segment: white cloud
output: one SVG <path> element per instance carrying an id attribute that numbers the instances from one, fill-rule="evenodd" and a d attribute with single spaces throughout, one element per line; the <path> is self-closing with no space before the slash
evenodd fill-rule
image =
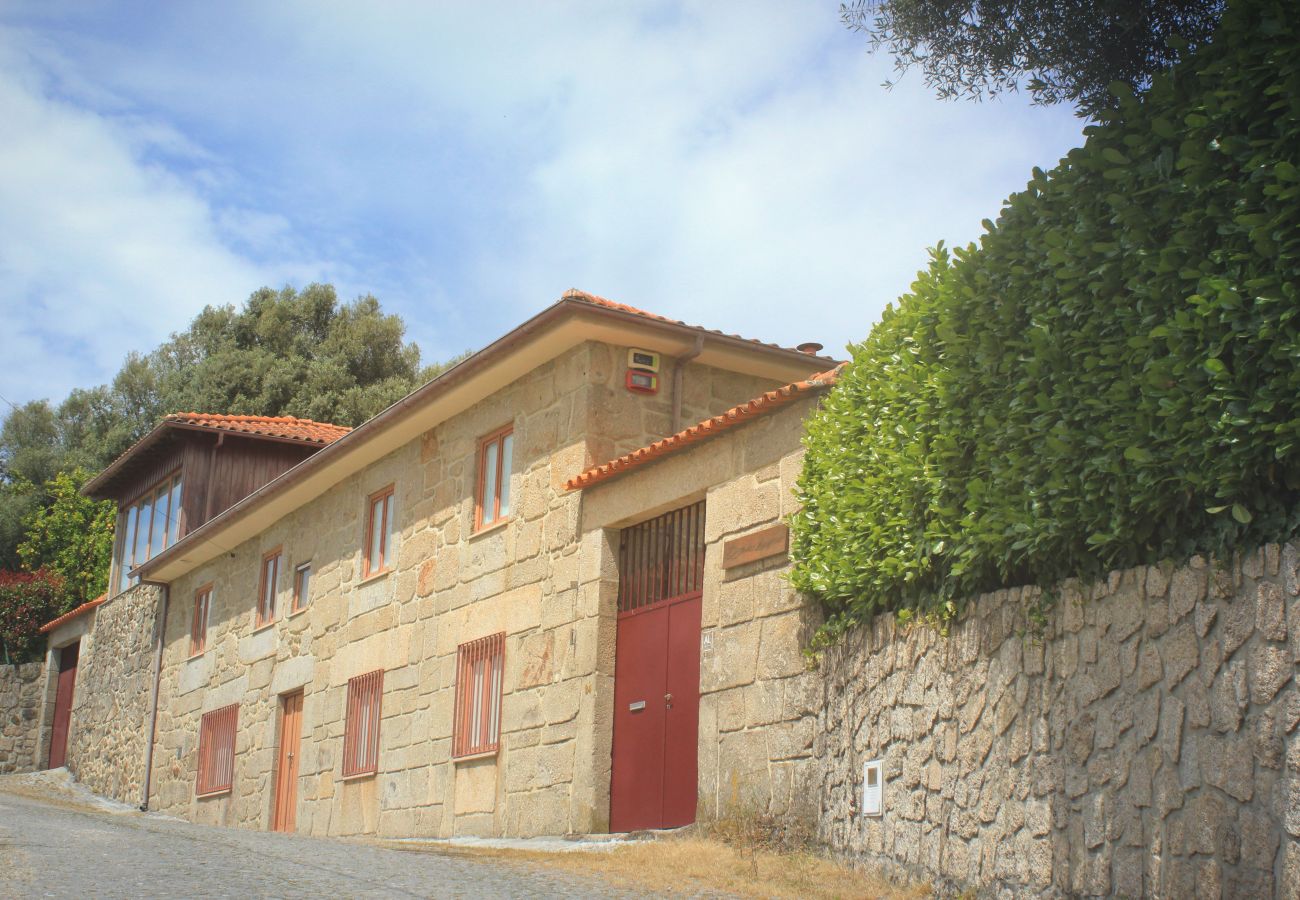
<path id="1" fill-rule="evenodd" d="M 59 344 L 92 348 L 51 371 L 5 375 L 0 387 L 29 397 L 104 378 L 128 347 L 147 348 L 206 302 L 236 302 L 262 283 L 334 280 L 344 297 L 370 291 L 403 317 L 431 359 L 482 345 L 574 286 L 702 324 L 787 343 L 816 338 L 834 349 L 864 336 L 884 305 L 904 290 L 938 239 L 970 241 L 1007 194 L 1024 186 L 1031 165 L 1049 166 L 1078 139 L 1079 124 L 1066 109 L 1032 110 L 1019 98 L 986 105 L 939 103 L 910 75 L 891 93 L 879 87 L 891 67 L 838 25 L 834 4 L 538 4 L 167 4 L 147 19 L 108 25 L 110 13 L 42 12 L 37 32 L 60 34 L 58 46 L 24 36 L 24 64 L 0 56 L 0 114 L 19 116 L 21 137 L 0 136 L 0 264 L 6 271 L 2 303 L 45 302 L 50 311 L 14 309 L 29 363 Z"/>

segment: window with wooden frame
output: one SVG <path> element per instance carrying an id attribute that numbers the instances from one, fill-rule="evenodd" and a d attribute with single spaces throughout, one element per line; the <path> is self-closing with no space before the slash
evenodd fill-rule
<path id="1" fill-rule="evenodd" d="M 261 627 L 274 621 L 276 610 L 276 598 L 282 558 L 282 549 L 278 547 L 262 555 L 256 621 L 256 626 Z"/>
<path id="2" fill-rule="evenodd" d="M 299 612 L 306 608 L 310 600 L 311 562 L 300 563 L 295 569 L 293 589 L 292 612 Z"/>
<path id="3" fill-rule="evenodd" d="M 204 714 L 201 718 L 196 788 L 196 793 L 200 796 L 212 795 L 231 791 L 232 786 L 235 746 L 237 731 L 239 704 L 233 704 Z"/>
<path id="4" fill-rule="evenodd" d="M 478 454 L 478 468 L 475 513 L 475 530 L 479 530 L 503 520 L 509 516 L 511 502 L 510 489 L 513 437 L 513 426 L 508 426 L 481 439 Z"/>
<path id="5" fill-rule="evenodd" d="M 458 646 L 456 696 L 453 742 L 453 757 L 473 756 L 494 752 L 499 749 L 500 722 L 504 658 L 505 633 L 498 633 Z"/>
<path id="6" fill-rule="evenodd" d="M 213 585 L 209 584 L 198 589 L 195 594 L 192 615 L 190 649 L 190 656 L 196 656 L 204 652 L 206 645 L 206 637 L 213 589 Z"/>
<path id="7" fill-rule="evenodd" d="M 390 566 L 394 504 L 394 485 L 390 485 L 368 497 L 367 527 L 364 547 L 363 578 L 385 572 Z"/>
<path id="8" fill-rule="evenodd" d="M 131 502 L 123 505 L 118 524 L 120 531 L 114 551 L 114 593 L 120 593 L 135 584 L 137 579 L 130 578 L 130 571 L 157 555 L 178 540 L 180 531 L 182 484 L 180 474 L 174 473 L 151 487 Z"/>
<path id="9" fill-rule="evenodd" d="M 375 671 L 354 677 L 348 681 L 342 771 L 342 777 L 350 777 L 377 773 L 379 741 L 379 729 L 384 669 Z"/>

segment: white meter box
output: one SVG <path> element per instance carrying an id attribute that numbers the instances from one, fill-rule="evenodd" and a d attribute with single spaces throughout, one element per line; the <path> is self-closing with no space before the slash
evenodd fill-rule
<path id="1" fill-rule="evenodd" d="M 862 814 L 866 816 L 878 817 L 883 815 L 883 759 L 877 759 L 864 762 Z"/>

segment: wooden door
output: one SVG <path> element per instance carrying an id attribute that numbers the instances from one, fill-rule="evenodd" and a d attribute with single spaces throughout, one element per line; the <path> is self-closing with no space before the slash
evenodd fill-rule
<path id="1" fill-rule="evenodd" d="M 703 561 L 703 502 L 625 530 L 621 540 L 619 610 L 616 645 L 610 827 L 614 831 L 677 827 L 695 822 L 698 773 L 699 652 Z"/>
<path id="2" fill-rule="evenodd" d="M 49 758 L 49 768 L 57 768 L 66 765 L 67 743 L 79 655 L 79 641 L 61 649 Z"/>
<path id="3" fill-rule="evenodd" d="M 275 784 L 274 807 L 272 818 L 272 829 L 277 831 L 294 832 L 296 824 L 296 805 L 302 723 L 303 691 L 298 691 L 281 697 L 280 734 L 280 749 Z"/>

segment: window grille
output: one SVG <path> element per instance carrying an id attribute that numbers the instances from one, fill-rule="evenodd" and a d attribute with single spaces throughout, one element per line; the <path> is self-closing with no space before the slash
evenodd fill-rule
<path id="1" fill-rule="evenodd" d="M 238 719 L 239 705 L 233 704 L 204 714 L 201 719 L 196 793 L 201 796 L 228 792 L 232 789 L 235 745 Z"/>
<path id="2" fill-rule="evenodd" d="M 384 670 L 380 669 L 353 678 L 348 681 L 342 772 L 344 777 L 377 773 L 380 713 Z"/>
<path id="3" fill-rule="evenodd" d="M 704 539 L 705 503 L 700 501 L 622 530 L 620 537 L 618 612 L 628 613 L 654 604 L 695 594 L 702 590 L 705 549 Z"/>
<path id="4" fill-rule="evenodd" d="M 453 747 L 453 757 L 459 757 L 488 753 L 499 750 L 501 704 L 504 661 L 505 633 L 498 633 L 458 646 L 458 656 L 455 720 Z"/>

